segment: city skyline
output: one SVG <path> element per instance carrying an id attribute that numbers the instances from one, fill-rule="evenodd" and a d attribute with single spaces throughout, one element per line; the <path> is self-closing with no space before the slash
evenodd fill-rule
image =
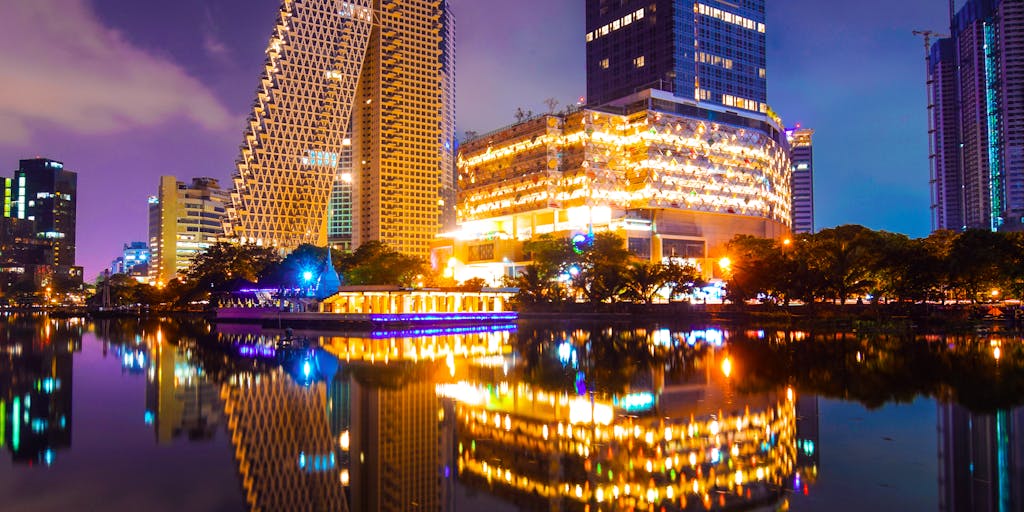
<path id="1" fill-rule="evenodd" d="M 89 280 L 101 270 L 124 242 L 144 237 L 146 225 L 146 198 L 155 191 L 161 173 L 184 179 L 207 175 L 226 181 L 234 165 L 238 139 L 252 96 L 252 80 L 262 67 L 268 27 L 280 2 L 230 0 L 211 7 L 195 0 L 152 7 L 114 0 L 96 6 L 83 1 L 61 3 L 61 19 L 45 19 L 48 1 L 16 6 L 0 25 L 6 38 L 15 38 L 22 51 L 0 59 L 25 72 L 13 77 L 11 100 L 0 104 L 0 157 L 12 170 L 18 160 L 38 155 L 61 160 L 81 175 L 79 258 Z M 946 6 L 920 0 L 893 6 L 880 4 L 824 6 L 808 1 L 768 4 L 768 34 L 769 103 L 788 123 L 816 127 L 818 227 L 854 223 L 920 236 L 928 233 L 928 174 L 923 54 L 909 30 L 923 28 L 942 31 L 948 24 Z M 487 131 L 512 122 L 516 107 L 542 112 L 544 98 L 554 97 L 564 105 L 585 94 L 585 37 L 583 0 L 521 4 L 456 0 L 452 2 L 458 25 L 458 131 Z M 877 201 L 878 207 L 863 207 L 868 200 Z M 828 21 L 844 19 L 842 28 Z M 32 32 L 20 28 L 33 22 Z"/>

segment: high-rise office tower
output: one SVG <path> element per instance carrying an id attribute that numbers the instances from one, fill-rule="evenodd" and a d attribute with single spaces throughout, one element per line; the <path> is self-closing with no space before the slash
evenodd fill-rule
<path id="1" fill-rule="evenodd" d="M 995 231 L 1024 231 L 1024 84 L 1024 3 L 1010 0 L 968 0 L 951 19 L 952 37 L 935 42 L 929 64 L 929 82 L 935 106 L 932 113 L 932 166 L 933 229 L 987 229 Z M 962 207 L 962 218 L 956 217 Z"/>
<path id="2" fill-rule="evenodd" d="M 455 77 L 455 21 L 450 2 L 445 1 L 442 19 L 442 34 L 441 71 L 442 76 L 441 91 L 442 112 L 438 122 L 441 138 L 439 147 L 440 185 L 440 226 L 442 231 L 447 232 L 456 228 L 457 176 L 456 170 L 455 109 L 456 88 Z"/>
<path id="3" fill-rule="evenodd" d="M 161 176 L 158 195 L 149 198 L 149 239 L 150 255 L 149 278 L 156 283 L 166 283 L 187 270 L 196 254 L 215 244 L 223 235 L 222 224 L 228 195 L 214 178 L 193 178 L 191 185 L 178 181 L 172 176 Z"/>
<path id="4" fill-rule="evenodd" d="M 792 232 L 797 233 L 814 233 L 813 157 L 813 148 L 812 141 L 814 130 L 810 129 L 797 127 L 786 131 L 791 149 L 792 174 L 791 181 L 792 207 Z"/>
<path id="5" fill-rule="evenodd" d="M 285 0 L 267 51 L 268 56 L 237 167 L 225 231 L 231 238 L 289 249 L 303 243 L 327 243 L 329 202 L 350 126 L 352 157 L 352 245 L 378 239 L 405 253 L 424 255 L 440 224 L 442 177 L 441 147 L 452 138 L 443 133 L 445 68 L 441 61 L 451 24 L 446 0 L 357 0 L 339 3 L 322 0 Z"/>
<path id="6" fill-rule="evenodd" d="M 744 0 L 736 2 L 717 0 L 588 0 L 586 5 L 587 83 L 588 104 L 602 104 L 644 89 L 657 89 L 672 92 L 677 96 L 766 114 L 765 0 Z"/>
<path id="7" fill-rule="evenodd" d="M 12 191 L 11 213 L 14 217 L 35 221 L 36 236 L 50 241 L 53 247 L 53 265 L 58 266 L 71 267 L 75 265 L 77 188 L 77 173 L 65 170 L 62 162 L 44 158 L 21 160 L 11 185 Z"/>

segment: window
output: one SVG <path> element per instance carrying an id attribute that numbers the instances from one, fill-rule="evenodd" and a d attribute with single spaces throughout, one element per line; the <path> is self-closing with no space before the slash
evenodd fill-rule
<path id="1" fill-rule="evenodd" d="M 637 68 L 641 68 L 645 66 L 645 56 L 640 56 L 634 59 L 634 66 Z"/>
<path id="2" fill-rule="evenodd" d="M 650 238 L 636 238 L 630 237 L 628 240 L 628 250 L 637 257 L 645 259 L 650 259 L 651 255 L 651 242 Z"/>
<path id="3" fill-rule="evenodd" d="M 609 60 L 610 59 L 606 58 L 600 61 L 600 67 L 603 69 L 608 69 L 609 65 Z"/>

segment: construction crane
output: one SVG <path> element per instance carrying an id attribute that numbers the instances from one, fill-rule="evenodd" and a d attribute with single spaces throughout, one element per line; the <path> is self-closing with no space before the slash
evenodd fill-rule
<path id="1" fill-rule="evenodd" d="M 950 36 L 929 30 L 914 30 L 912 35 L 923 36 L 926 70 L 927 117 L 928 121 L 929 166 L 930 178 L 929 182 L 931 197 L 931 206 L 930 204 L 932 229 L 937 229 L 941 224 L 941 215 L 940 206 L 941 199 L 938 188 L 939 179 L 938 175 L 937 156 L 935 142 L 935 133 L 936 129 L 934 115 L 935 103 L 933 86 L 935 79 L 932 72 L 931 55 L 932 38 L 946 38 Z"/>

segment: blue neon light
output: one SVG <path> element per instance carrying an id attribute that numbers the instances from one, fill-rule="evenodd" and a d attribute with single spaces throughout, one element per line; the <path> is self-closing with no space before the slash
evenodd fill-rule
<path id="1" fill-rule="evenodd" d="M 252 358 L 276 358 L 276 348 L 271 346 L 259 345 L 238 345 L 237 349 L 240 356 Z"/>

